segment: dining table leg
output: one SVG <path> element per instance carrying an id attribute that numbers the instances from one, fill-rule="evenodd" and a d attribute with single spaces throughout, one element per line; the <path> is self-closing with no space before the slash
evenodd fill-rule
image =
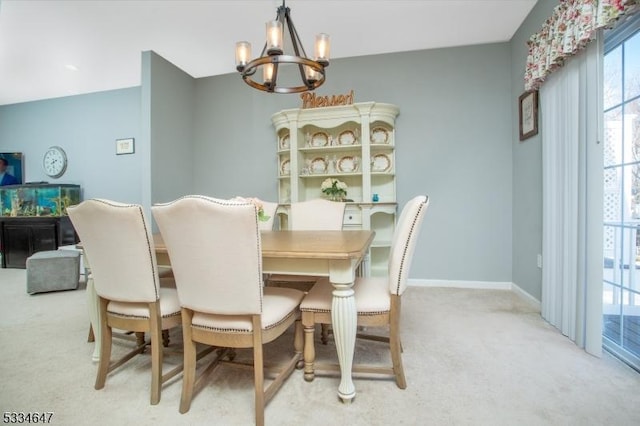
<path id="1" fill-rule="evenodd" d="M 92 361 L 97 363 L 99 360 L 101 336 L 99 302 L 97 293 L 96 293 L 94 281 L 91 274 L 91 268 L 86 255 L 82 252 L 86 286 L 87 304 L 90 323 L 94 338 L 94 350 L 92 356 Z"/>
<path id="2" fill-rule="evenodd" d="M 338 391 L 338 396 L 343 403 L 352 402 L 356 394 L 355 387 L 352 378 L 352 370 L 357 328 L 357 314 L 353 288 L 355 275 L 355 265 L 349 264 L 349 268 L 331 268 L 330 281 L 334 288 L 332 303 L 332 325 L 341 374 L 341 379 Z"/>

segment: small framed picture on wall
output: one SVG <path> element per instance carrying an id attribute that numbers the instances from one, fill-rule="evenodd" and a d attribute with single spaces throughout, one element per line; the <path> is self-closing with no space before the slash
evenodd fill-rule
<path id="1" fill-rule="evenodd" d="M 118 155 L 129 154 L 133 154 L 135 151 L 135 143 L 134 138 L 129 138 L 125 139 L 116 139 L 116 154 Z"/>
<path id="2" fill-rule="evenodd" d="M 522 141 L 535 135 L 538 133 L 538 90 L 528 91 L 519 96 L 519 139 Z"/>

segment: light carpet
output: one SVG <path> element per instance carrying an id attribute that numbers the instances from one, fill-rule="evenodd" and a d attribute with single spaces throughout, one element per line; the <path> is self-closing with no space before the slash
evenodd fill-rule
<path id="1" fill-rule="evenodd" d="M 267 425 L 640 425 L 640 375 L 608 354 L 600 358 L 590 356 L 541 319 L 539 313 L 517 295 L 508 291 L 409 287 L 403 298 L 402 337 L 408 388 L 400 391 L 392 380 L 355 379 L 357 395 L 352 404 L 342 404 L 337 397 L 338 377 L 318 377 L 311 383 L 304 382 L 302 371 L 295 371 L 267 406 L 265 416 Z M 0 269 L 0 408 L 4 411 L 53 412 L 52 425 L 202 425 L 249 425 L 254 423 L 252 371 L 222 366 L 212 373 L 200 392 L 195 395 L 190 411 L 184 415 L 178 412 L 181 389 L 181 374 L 163 386 L 161 402 L 155 406 L 149 405 L 150 361 L 148 353 L 137 357 L 108 376 L 105 388 L 99 391 L 93 388 L 97 366 L 91 360 L 94 345 L 87 342 L 88 318 L 84 285 L 79 290 L 32 295 L 26 294 L 25 270 Z M 372 363 L 391 359 L 385 344 L 358 340 L 354 362 Z M 273 359 L 281 352 L 291 350 L 293 337 L 291 333 L 265 348 L 265 357 Z M 324 361 L 336 360 L 333 344 L 325 346 L 317 343 L 318 358 Z M 165 371 L 182 360 L 178 352 L 165 356 Z M 173 332 L 170 349 L 175 352 L 181 347 L 180 333 Z M 126 343 L 120 340 L 113 349 L 120 352 Z"/>

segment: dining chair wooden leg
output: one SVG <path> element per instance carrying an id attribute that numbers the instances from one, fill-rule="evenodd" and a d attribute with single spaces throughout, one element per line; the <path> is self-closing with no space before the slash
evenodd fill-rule
<path id="1" fill-rule="evenodd" d="M 145 341 L 145 333 L 143 332 L 135 332 L 136 340 L 136 344 L 137 346 L 141 346 L 144 345 Z"/>
<path id="2" fill-rule="evenodd" d="M 192 311 L 186 309 L 182 309 L 183 339 L 183 363 L 184 363 L 182 392 L 179 412 L 183 414 L 189 411 L 195 385 L 196 363 L 196 345 L 192 338 L 192 333 L 191 324 L 193 313 Z"/>
<path id="3" fill-rule="evenodd" d="M 253 344 L 254 366 L 255 403 L 255 420 L 257 426 L 264 426 L 264 410 L 265 402 L 263 360 L 262 333 L 261 317 L 258 315 L 253 315 Z"/>
<path id="4" fill-rule="evenodd" d="M 303 329 L 302 324 L 300 319 L 295 321 L 294 338 L 294 350 L 297 357 L 298 361 L 296 365 L 296 369 L 302 369 L 304 365 L 304 362 L 302 354 L 303 350 Z"/>
<path id="5" fill-rule="evenodd" d="M 402 352 L 400 337 L 400 297 L 396 296 L 392 296 L 391 302 L 392 306 L 391 312 L 394 312 L 390 320 L 390 329 L 389 338 L 392 363 L 397 385 L 400 389 L 405 389 L 407 385 L 404 372 L 401 352 Z"/>
<path id="6" fill-rule="evenodd" d="M 92 325 L 90 323 L 89 328 L 87 342 L 89 342 L 90 343 L 95 341 L 95 338 Z"/>
<path id="7" fill-rule="evenodd" d="M 314 337 L 315 327 L 314 312 L 302 312 L 302 324 L 304 328 L 304 349 L 303 353 L 304 359 L 304 380 L 310 382 L 314 380 L 314 370 L 315 352 Z"/>
<path id="8" fill-rule="evenodd" d="M 323 345 L 326 345 L 328 343 L 329 325 L 327 324 L 321 324 L 321 341 Z"/>
<path id="9" fill-rule="evenodd" d="M 107 375 L 109 371 L 111 354 L 112 338 L 112 331 L 111 327 L 107 325 L 107 306 L 108 302 L 106 299 L 100 298 L 99 302 L 100 316 L 100 325 L 99 323 L 101 340 L 100 345 L 100 353 L 98 369 L 95 385 L 96 390 L 104 388 Z"/>
<path id="10" fill-rule="evenodd" d="M 151 405 L 155 405 L 159 403 L 161 397 L 162 377 L 162 372 L 163 352 L 161 344 L 161 336 L 160 332 L 161 324 L 161 318 L 159 308 L 159 302 L 154 302 L 149 304 L 150 323 L 151 354 L 152 366 L 151 401 Z"/>

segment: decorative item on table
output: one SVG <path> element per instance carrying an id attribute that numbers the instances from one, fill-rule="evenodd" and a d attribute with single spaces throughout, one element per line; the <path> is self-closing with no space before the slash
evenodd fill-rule
<path id="1" fill-rule="evenodd" d="M 270 218 L 270 216 L 265 214 L 262 201 L 260 199 L 252 197 L 243 197 L 237 196 L 233 198 L 232 197 L 231 201 L 244 202 L 248 202 L 254 204 L 258 210 L 258 220 L 262 222 L 267 222 Z"/>
<path id="2" fill-rule="evenodd" d="M 334 201 L 343 201 L 347 194 L 347 187 L 346 183 L 334 178 L 327 178 L 322 182 L 321 187 L 322 192 L 329 200 Z"/>

